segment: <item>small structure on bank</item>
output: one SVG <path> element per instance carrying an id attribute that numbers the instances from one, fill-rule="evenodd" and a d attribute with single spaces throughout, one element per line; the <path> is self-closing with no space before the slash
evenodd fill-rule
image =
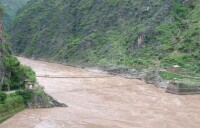
<path id="1" fill-rule="evenodd" d="M 35 83 L 32 81 L 28 79 L 27 78 L 24 82 L 24 85 L 25 89 L 30 90 L 34 89 L 35 87 Z"/>
<path id="2" fill-rule="evenodd" d="M 144 39 L 145 33 L 143 31 L 143 34 L 142 32 L 138 38 L 137 43 L 138 47 L 142 46 Z"/>
<path id="3" fill-rule="evenodd" d="M 175 65 L 167 69 L 170 73 L 171 72 L 175 73 L 181 69 L 181 66 L 177 65 Z"/>
<path id="4" fill-rule="evenodd" d="M 143 39 L 141 35 L 138 39 L 137 43 L 138 47 L 142 45 Z"/>

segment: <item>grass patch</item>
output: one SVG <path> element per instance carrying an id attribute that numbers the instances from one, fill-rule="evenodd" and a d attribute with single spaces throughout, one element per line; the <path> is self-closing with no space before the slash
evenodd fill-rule
<path id="1" fill-rule="evenodd" d="M 20 96 L 18 96 L 14 94 L 13 95 L 7 96 L 8 97 L 4 100 L 6 101 L 1 102 L 0 105 L 0 123 L 12 116 L 17 113 L 25 109 L 25 106 L 23 98 Z"/>
<path id="2" fill-rule="evenodd" d="M 160 76 L 164 79 L 172 81 L 179 83 L 184 83 L 184 84 L 192 87 L 192 86 L 196 85 L 200 85 L 200 77 L 190 76 L 183 76 L 185 75 L 170 72 L 166 72 L 162 71 L 161 73 L 160 71 Z"/>

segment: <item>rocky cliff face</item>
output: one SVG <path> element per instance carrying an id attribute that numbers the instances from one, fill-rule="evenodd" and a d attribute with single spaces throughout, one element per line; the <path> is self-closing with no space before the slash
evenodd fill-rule
<path id="1" fill-rule="evenodd" d="M 159 67 L 166 68 L 175 65 L 181 66 L 181 73 L 186 74 L 195 74 L 200 73 L 200 69 L 198 68 L 200 64 L 199 58 L 200 54 L 199 45 L 200 30 L 199 25 L 200 20 L 199 15 L 200 11 L 199 8 L 200 4 L 199 0 L 145 0 L 61 0 L 50 0 L 46 1 L 42 0 L 31 0 L 25 7 L 20 10 L 10 31 L 10 35 L 13 43 L 13 48 L 16 53 L 31 57 L 44 58 L 51 60 L 57 60 L 74 64 L 102 66 L 123 66 L 140 69 L 152 67 Z"/>
<path id="2" fill-rule="evenodd" d="M 3 23 L 0 15 L 0 84 L 3 83 L 4 76 L 4 72 L 3 59 L 3 35 L 2 37 L 3 33 Z M 0 14 L 1 16 L 1 11 Z"/>

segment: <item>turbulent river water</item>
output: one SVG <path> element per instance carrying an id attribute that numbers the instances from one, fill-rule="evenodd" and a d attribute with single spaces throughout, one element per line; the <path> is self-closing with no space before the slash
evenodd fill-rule
<path id="1" fill-rule="evenodd" d="M 189 95 L 181 96 L 164 93 L 164 90 L 155 87 L 147 84 L 145 82 L 134 79 L 128 79 L 117 76 L 110 76 L 106 74 L 86 71 L 81 69 L 63 65 L 27 59 L 23 58 L 18 58 L 22 63 L 33 68 L 38 76 L 42 76 L 46 75 L 58 77 L 64 77 L 62 78 L 58 78 L 38 77 L 39 83 L 45 87 L 45 91 L 59 101 L 68 105 L 66 108 L 36 109 L 27 109 L 15 115 L 0 125 L 0 128 L 200 128 L 200 95 Z"/>

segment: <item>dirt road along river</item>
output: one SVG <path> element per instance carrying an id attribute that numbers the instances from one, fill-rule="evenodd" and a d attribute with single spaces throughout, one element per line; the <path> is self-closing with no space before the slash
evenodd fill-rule
<path id="1" fill-rule="evenodd" d="M 70 107 L 64 108 L 38 109 L 27 109 L 15 115 L 0 125 L 0 128 L 200 128 L 200 95 L 191 95 L 181 96 L 164 93 L 164 90 L 156 88 L 152 85 L 149 85 L 144 82 L 134 79 L 128 79 L 116 76 L 112 77 L 103 77 L 107 74 L 90 72 L 80 69 L 63 65 L 27 59 L 23 58 L 18 59 L 24 64 L 32 67 L 38 76 L 46 75 L 59 77 L 64 76 L 69 78 L 58 78 L 38 77 L 39 83 L 45 87 L 45 91 L 59 101 L 68 105 Z"/>

